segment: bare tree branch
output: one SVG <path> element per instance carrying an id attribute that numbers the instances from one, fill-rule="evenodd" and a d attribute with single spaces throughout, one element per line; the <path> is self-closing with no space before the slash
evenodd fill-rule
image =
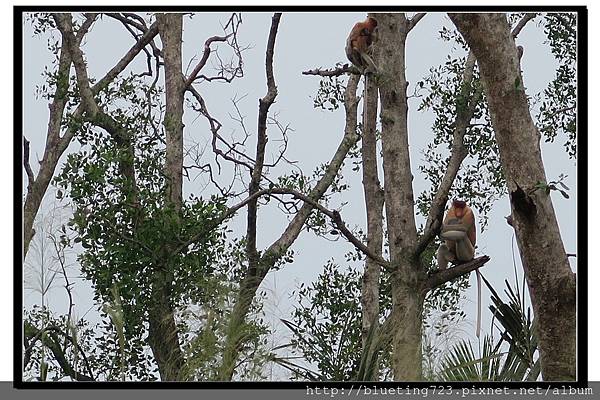
<path id="1" fill-rule="evenodd" d="M 132 13 L 103 13 L 106 15 L 121 22 L 122 23 L 134 27 L 140 31 L 143 32 L 147 30 L 147 28 L 144 23 L 137 18 L 130 18 L 134 16 L 142 18 Z"/>
<path id="2" fill-rule="evenodd" d="M 256 154 L 254 167 L 251 173 L 251 178 L 249 186 L 249 196 L 251 196 L 259 190 L 262 174 L 267 141 L 267 121 L 269 109 L 278 94 L 273 72 L 273 63 L 275 40 L 281 16 L 281 13 L 275 13 L 272 18 L 271 26 L 267 43 L 267 47 L 265 59 L 265 67 L 267 82 L 267 93 L 259 102 Z M 259 258 L 258 252 L 256 247 L 257 213 L 258 207 L 257 200 L 252 200 L 248 203 L 247 218 L 246 251 L 248 259 L 249 269 L 248 273 L 254 275 L 258 266 Z"/>
<path id="3" fill-rule="evenodd" d="M 345 95 L 346 123 L 344 137 L 321 178 L 307 196 L 314 200 L 322 197 L 335 178 L 348 152 L 360 138 L 356 132 L 357 120 L 357 114 L 356 109 L 357 105 L 356 90 L 360 76 L 352 75 L 347 86 Z M 263 258 L 267 257 L 271 257 L 275 254 L 282 254 L 290 247 L 299 234 L 303 226 L 314 207 L 314 206 L 305 202 L 299 211 L 282 234 L 264 253 Z"/>
<path id="4" fill-rule="evenodd" d="M 241 51 L 242 52 L 237 41 L 237 32 L 242 20 L 238 13 L 233 13 L 223 28 L 226 32 L 229 28 L 232 31 L 224 36 L 214 36 L 209 38 L 205 41 L 203 55 L 192 72 L 186 80 L 184 87 L 187 89 L 197 78 L 201 78 L 207 81 L 220 80 L 230 83 L 235 77 L 242 76 Z M 224 63 L 216 52 L 215 53 L 221 66 L 221 70 L 218 76 L 211 77 L 204 75 L 199 75 L 200 71 L 204 68 L 211 54 L 211 44 L 216 42 L 227 42 L 233 50 L 238 60 L 238 64 L 234 66 L 233 65 Z M 226 72 L 230 76 L 224 76 Z"/>
<path id="5" fill-rule="evenodd" d="M 427 13 L 417 13 L 408 21 L 409 27 L 408 26 L 409 33 L 417 24 L 426 14 Z"/>
<path id="6" fill-rule="evenodd" d="M 147 45 L 151 43 L 158 33 L 158 23 L 153 23 L 139 39 L 117 63 L 111 70 L 106 73 L 104 77 L 99 80 L 92 88 L 92 91 L 95 95 L 108 86 L 108 84 L 114 80 Z"/>
<path id="7" fill-rule="evenodd" d="M 211 226 L 216 226 L 234 214 L 246 205 L 262 196 L 268 195 L 271 196 L 279 194 L 282 195 L 291 195 L 323 213 L 329 217 L 342 234 L 345 237 L 361 252 L 372 259 L 380 265 L 391 271 L 392 270 L 389 262 L 373 252 L 357 238 L 355 237 L 345 224 L 340 214 L 337 210 L 330 210 L 325 207 L 310 197 L 302 193 L 292 189 L 284 188 L 271 188 L 269 189 L 263 189 L 256 192 L 252 195 L 228 209 L 221 218 L 211 224 Z M 200 238 L 196 237 L 184 244 L 181 249 L 188 246 Z"/>
<path id="8" fill-rule="evenodd" d="M 204 48 L 203 56 L 202 57 L 192 72 L 186 80 L 184 86 L 186 88 L 191 85 L 196 78 L 198 74 L 202 69 L 205 65 L 210 55 L 211 51 L 210 45 L 215 42 L 223 42 L 227 40 L 231 34 L 226 36 L 214 36 L 209 38 L 205 41 Z"/>
<path id="9" fill-rule="evenodd" d="M 98 15 L 97 13 L 87 13 L 85 14 L 84 14 L 86 18 L 79 29 L 77 31 L 76 35 L 76 39 L 77 45 L 80 45 L 82 40 L 88 32 L 92 25 L 95 21 Z"/>
<path id="10" fill-rule="evenodd" d="M 343 66 L 330 69 L 324 69 L 318 68 L 302 72 L 303 75 L 316 75 L 324 77 L 331 77 L 344 75 L 349 74 L 361 75 L 363 71 L 361 71 L 355 67 L 348 64 L 344 64 Z"/>
<path id="11" fill-rule="evenodd" d="M 514 28 L 511 33 L 513 38 L 516 38 L 527 23 L 531 20 L 537 16 L 537 14 L 535 13 L 528 13 L 524 15 L 524 16 L 517 24 Z"/>
<path id="12" fill-rule="evenodd" d="M 244 153 L 236 149 L 236 145 L 228 142 L 218 133 L 222 125 L 216 118 L 212 117 L 209 112 L 205 101 L 198 91 L 193 86 L 189 86 L 187 89 L 196 99 L 200 107 L 198 110 L 208 121 L 213 138 L 212 139 L 212 149 L 215 154 L 232 163 L 243 166 L 252 172 L 255 161 Z M 229 149 L 225 152 L 217 147 L 217 140 L 223 143 Z M 230 153 L 237 154 L 240 158 L 230 156 Z M 249 161 L 240 160 L 241 157 Z M 219 165 L 219 169 L 220 171 L 220 166 L 217 161 L 217 165 Z"/>
<path id="13" fill-rule="evenodd" d="M 28 179 L 28 191 L 30 192 L 32 186 L 35 182 L 34 174 L 31 168 L 29 160 L 30 152 L 30 143 L 23 134 L 23 163 Z"/>

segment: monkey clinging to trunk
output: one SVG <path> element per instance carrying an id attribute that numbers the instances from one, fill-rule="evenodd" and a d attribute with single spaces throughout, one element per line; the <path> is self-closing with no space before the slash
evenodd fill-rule
<path id="1" fill-rule="evenodd" d="M 474 248 L 476 241 L 476 231 L 474 213 L 465 201 L 457 200 L 453 200 L 451 208 L 447 212 L 443 222 L 440 237 L 446 241 L 439 246 L 437 253 L 437 261 L 439 269 L 446 269 L 449 262 L 459 263 L 472 260 L 474 255 Z"/>
<path id="2" fill-rule="evenodd" d="M 365 21 L 356 23 L 353 27 L 347 39 L 345 49 L 348 59 L 357 67 L 364 71 L 371 70 L 370 72 L 375 72 L 377 69 L 373 60 L 371 57 L 372 49 L 377 22 L 374 18 L 368 17 Z"/>

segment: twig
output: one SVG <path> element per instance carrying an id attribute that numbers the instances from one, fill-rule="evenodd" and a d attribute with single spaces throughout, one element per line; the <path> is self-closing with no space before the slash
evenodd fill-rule
<path id="1" fill-rule="evenodd" d="M 29 160 L 30 152 L 30 143 L 23 134 L 23 163 L 28 179 L 28 192 L 31 192 L 33 184 L 34 184 L 35 180 L 34 174 L 31 168 Z"/>

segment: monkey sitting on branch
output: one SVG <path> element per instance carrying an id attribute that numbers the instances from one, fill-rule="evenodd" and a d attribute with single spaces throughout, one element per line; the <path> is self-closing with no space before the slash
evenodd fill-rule
<path id="1" fill-rule="evenodd" d="M 441 270 L 448 268 L 448 262 L 460 263 L 472 260 L 474 256 L 474 249 L 476 241 L 476 231 L 474 214 L 471 208 L 467 205 L 465 201 L 457 200 L 453 200 L 451 208 L 447 212 L 442 225 L 440 236 L 444 241 L 439 247 L 437 253 L 437 258 L 438 268 Z"/>

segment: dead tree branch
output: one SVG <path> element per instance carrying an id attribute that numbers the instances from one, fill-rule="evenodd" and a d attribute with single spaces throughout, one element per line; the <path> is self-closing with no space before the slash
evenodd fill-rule
<path id="1" fill-rule="evenodd" d="M 408 27 L 409 33 L 417 24 L 426 14 L 427 13 L 416 13 L 408 22 L 409 26 Z"/>
<path id="2" fill-rule="evenodd" d="M 351 74 L 360 75 L 363 73 L 355 67 L 348 64 L 345 64 L 342 66 L 331 69 L 324 69 L 318 68 L 302 72 L 303 75 L 316 75 L 324 77 L 335 77 L 347 74 Z"/>

